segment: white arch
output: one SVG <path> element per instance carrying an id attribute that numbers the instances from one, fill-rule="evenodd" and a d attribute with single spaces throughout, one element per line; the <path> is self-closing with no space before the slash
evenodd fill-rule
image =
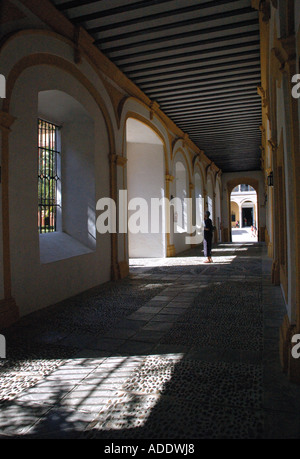
<path id="1" fill-rule="evenodd" d="M 13 281 L 12 290 L 20 310 L 21 315 L 61 300 L 61 291 L 66 285 L 65 278 L 73 276 L 73 282 L 68 283 L 66 295 L 70 296 L 110 280 L 111 252 L 111 239 L 109 234 L 97 236 L 95 252 L 89 251 L 82 256 L 78 256 L 43 265 L 40 261 L 39 244 L 39 237 L 37 229 L 37 210 L 35 204 L 37 200 L 37 142 L 38 94 L 42 91 L 61 91 L 67 94 L 82 105 L 94 123 L 95 141 L 93 148 L 95 152 L 94 166 L 96 182 L 95 186 L 94 199 L 98 199 L 102 196 L 110 196 L 109 169 L 108 155 L 110 151 L 109 136 L 105 120 L 100 108 L 88 89 L 74 76 L 56 66 L 40 65 L 35 65 L 24 70 L 16 81 L 10 100 L 10 111 L 18 120 L 18 128 L 12 131 L 10 137 L 10 216 L 11 228 L 10 235 L 12 243 L 15 248 L 11 255 L 12 277 Z M 20 237 L 19 224 L 21 218 L 23 225 L 23 231 Z M 26 285 L 26 290 L 20 287 L 20 277 Z M 30 262 L 30 270 L 24 271 L 23 267 Z M 18 97 L 22 91 L 22 98 Z M 25 180 L 20 180 L 21 175 Z M 88 219 L 88 209 L 86 209 Z"/>
<path id="2" fill-rule="evenodd" d="M 129 206 L 128 215 L 128 248 L 129 258 L 160 258 L 166 256 L 166 238 L 165 234 L 166 222 L 166 210 L 163 204 L 158 212 L 154 202 L 161 202 L 165 196 L 164 163 L 164 145 L 163 140 L 157 132 L 143 122 L 135 118 L 129 117 L 126 122 L 126 141 L 127 175 L 128 202 Z"/>
<path id="3" fill-rule="evenodd" d="M 194 178 L 194 182 L 195 187 L 194 189 L 195 203 L 195 207 L 194 205 L 196 215 L 195 216 L 196 223 L 199 222 L 201 226 L 205 218 L 204 217 L 205 206 L 204 197 L 204 186 L 202 178 L 201 172 L 197 170 L 195 173 Z M 196 229 L 198 230 L 196 231 L 200 231 L 200 227 Z"/>
<path id="4" fill-rule="evenodd" d="M 210 175 L 208 175 L 207 182 L 207 209 L 210 213 L 210 217 L 214 224 L 214 217 L 215 219 L 214 210 L 214 188 L 212 179 Z"/>
<path id="5" fill-rule="evenodd" d="M 177 230 L 180 234 L 187 231 L 187 203 L 186 199 L 189 198 L 189 192 L 187 178 L 187 173 L 185 164 L 179 159 L 175 163 L 175 190 L 176 188 L 175 196 L 178 200 L 176 203 L 177 225 Z"/>
<path id="6" fill-rule="evenodd" d="M 221 232 L 222 228 L 222 224 L 221 205 L 221 184 L 219 178 L 217 178 L 215 188 L 215 216 L 214 221 L 215 219 L 215 225 L 217 229 L 217 233 L 218 241 L 222 241 L 222 236 Z"/>
<path id="7" fill-rule="evenodd" d="M 76 65 L 73 58 L 74 52 L 74 43 L 57 33 L 49 30 L 39 29 L 29 30 L 22 30 L 10 36 L 4 43 L 0 49 L 1 67 L 1 72 L 8 76 L 13 68 L 20 60 L 29 56 L 37 54 L 49 56 L 51 61 L 51 55 L 64 59 L 78 69 L 86 78 L 89 83 L 95 87 L 102 98 L 109 115 L 114 133 L 117 129 L 117 123 L 111 99 L 100 75 L 84 53 L 82 53 L 81 63 Z"/>
<path id="8" fill-rule="evenodd" d="M 169 171 L 170 167 L 171 156 L 170 141 L 167 129 L 161 121 L 155 116 L 151 120 L 149 114 L 149 107 L 144 103 L 133 97 L 128 97 L 125 101 L 121 103 L 120 110 L 121 108 L 119 134 L 117 137 L 116 150 L 117 154 L 124 155 L 126 140 L 126 123 L 128 118 L 134 118 L 148 126 L 151 129 L 160 137 L 164 145 L 165 163 L 165 171 Z"/>

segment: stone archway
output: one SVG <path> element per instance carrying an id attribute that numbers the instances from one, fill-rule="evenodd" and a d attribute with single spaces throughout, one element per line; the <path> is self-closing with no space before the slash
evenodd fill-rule
<path id="1" fill-rule="evenodd" d="M 258 242 L 264 242 L 265 238 L 265 228 L 260 226 L 260 219 L 259 186 L 259 182 L 257 179 L 245 176 L 241 176 L 230 180 L 226 183 L 227 193 L 227 198 L 228 220 L 229 224 L 228 225 L 227 234 L 224 234 L 224 241 L 231 242 L 232 240 L 232 235 L 230 222 L 231 220 L 231 210 L 230 201 L 231 193 L 234 188 L 240 184 L 244 183 L 250 185 L 255 189 L 257 196 L 257 217 L 258 223 L 257 221 L 258 233 Z"/>

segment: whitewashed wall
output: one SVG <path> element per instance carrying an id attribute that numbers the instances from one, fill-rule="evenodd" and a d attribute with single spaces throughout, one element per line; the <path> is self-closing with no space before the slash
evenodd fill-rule
<path id="1" fill-rule="evenodd" d="M 161 257 L 165 257 L 166 253 L 165 241 L 166 239 L 163 230 L 162 221 L 157 223 L 161 232 L 152 234 L 150 225 L 153 217 L 153 224 L 155 224 L 157 219 L 154 215 L 151 215 L 151 198 L 156 198 L 160 199 L 165 197 L 164 182 L 164 157 L 163 146 L 159 145 L 140 143 L 127 143 L 127 172 L 128 194 L 128 201 L 136 198 L 140 198 L 144 199 L 148 207 L 148 234 L 138 233 L 136 234 L 128 233 L 129 247 L 129 257 L 133 258 L 140 257 L 148 257 L 152 258 Z M 128 215 L 129 220 L 137 211 L 130 211 L 129 210 Z M 164 222 L 165 216 L 163 211 L 163 220 Z"/>
<path id="2" fill-rule="evenodd" d="M 44 66 L 35 66 L 23 72 L 16 84 L 11 103 L 11 112 L 16 118 L 10 137 L 10 206 L 12 285 L 12 292 L 22 314 L 26 313 L 68 297 L 106 281 L 110 280 L 110 235 L 97 235 L 96 251 L 54 262 L 44 264 L 40 262 L 39 243 L 39 237 L 37 229 L 37 135 L 38 95 L 39 91 L 55 89 L 66 92 L 84 106 L 95 124 L 95 175 L 97 179 L 95 197 L 109 196 L 109 166 L 108 159 L 109 149 L 105 123 L 102 114 L 94 101 L 87 92 L 73 77 L 55 68 Z M 92 152 L 81 150 L 81 161 L 85 158 L 88 165 Z M 78 184 L 74 183 L 66 186 L 74 186 L 74 191 Z"/>

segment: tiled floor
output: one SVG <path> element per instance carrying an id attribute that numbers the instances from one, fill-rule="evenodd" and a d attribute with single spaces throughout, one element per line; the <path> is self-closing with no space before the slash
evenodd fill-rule
<path id="1" fill-rule="evenodd" d="M 116 284 L 111 283 L 29 316 L 6 331 L 8 359 L 1 362 L 0 402 L 0 435 L 7 437 L 63 438 L 67 437 L 116 439 L 125 438 L 160 439 L 233 438 L 300 438 L 300 387 L 289 382 L 281 370 L 278 357 L 278 335 L 284 312 L 284 307 L 280 289 L 270 284 L 270 261 L 267 257 L 264 245 L 252 243 L 218 245 L 213 252 L 214 263 L 206 266 L 200 248 L 195 248 L 177 257 L 166 259 L 131 260 L 131 276 Z"/>

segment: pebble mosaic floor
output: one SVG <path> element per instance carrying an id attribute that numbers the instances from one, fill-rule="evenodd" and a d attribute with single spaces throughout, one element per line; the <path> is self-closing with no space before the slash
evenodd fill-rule
<path id="1" fill-rule="evenodd" d="M 213 249 L 213 265 L 206 265 L 200 249 L 195 248 L 173 258 L 163 259 L 131 260 L 130 277 L 117 283 L 110 283 L 25 317 L 9 329 L 2 331 L 7 340 L 7 360 L 0 360 L 0 438 L 78 438 L 121 439 L 284 438 L 300 438 L 300 387 L 289 382 L 281 370 L 278 357 L 278 332 L 284 313 L 284 307 L 280 289 L 270 284 L 270 261 L 266 256 L 265 246 L 257 243 L 221 244 Z"/>

